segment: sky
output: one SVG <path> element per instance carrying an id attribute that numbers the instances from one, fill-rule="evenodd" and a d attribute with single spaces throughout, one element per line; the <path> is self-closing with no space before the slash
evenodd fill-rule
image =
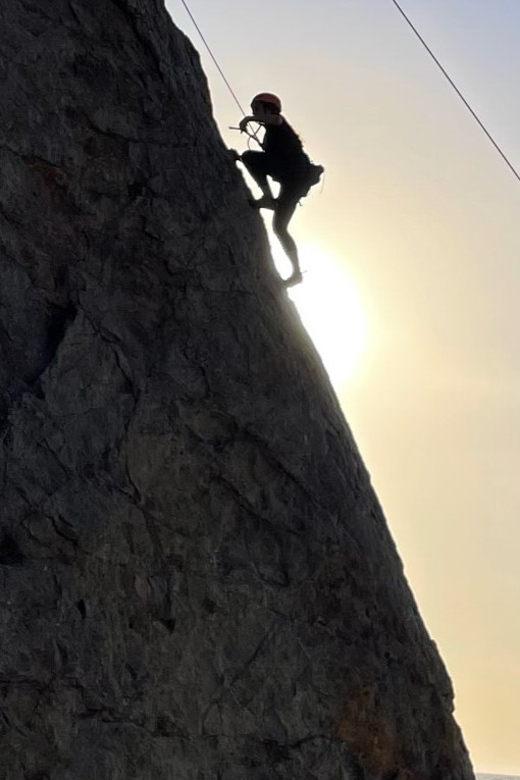
<path id="1" fill-rule="evenodd" d="M 290 224 L 300 249 L 305 282 L 291 294 L 319 348 L 378 494 L 428 630 L 438 645 L 454 683 L 456 714 L 477 771 L 520 775 L 520 483 L 520 327 L 518 323 L 520 288 L 520 185 L 407 26 L 391 0 L 187 0 L 191 10 L 243 106 L 259 91 L 274 91 L 282 97 L 286 119 L 297 129 L 311 158 L 327 167 L 324 188 L 314 188 Z M 520 0 L 400 0 L 401 4 L 483 122 L 520 172 L 520 104 L 518 100 Z M 202 44 L 180 0 L 166 0 L 171 15 L 199 49 L 211 90 L 215 116 L 226 144 L 243 150 L 244 138 L 230 128 L 241 114 Z"/>

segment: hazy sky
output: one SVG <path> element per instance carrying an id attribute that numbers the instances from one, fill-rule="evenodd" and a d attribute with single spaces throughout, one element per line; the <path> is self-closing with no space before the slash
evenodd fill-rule
<path id="1" fill-rule="evenodd" d="M 378 493 L 424 618 L 454 680 L 457 715 L 477 771 L 520 774 L 520 330 L 520 186 L 388 0 L 189 0 L 189 5 L 244 107 L 256 91 L 270 90 L 282 95 L 285 115 L 302 136 L 310 156 L 327 167 L 324 192 L 314 191 L 294 217 L 292 231 L 302 250 L 303 266 L 309 268 L 301 294 L 328 334 L 329 363 L 340 399 Z M 513 163 L 520 170 L 520 0 L 399 0 Z M 192 27 L 180 0 L 167 0 L 174 21 L 187 32 L 202 55 L 221 132 L 228 145 L 243 148 L 243 138 L 226 128 L 237 123 L 240 114 Z M 349 379 L 336 370 L 364 343 L 364 353 Z M 330 281 L 338 272 L 351 288 L 343 306 Z M 357 314 L 351 321 L 342 317 L 341 310 Z"/>

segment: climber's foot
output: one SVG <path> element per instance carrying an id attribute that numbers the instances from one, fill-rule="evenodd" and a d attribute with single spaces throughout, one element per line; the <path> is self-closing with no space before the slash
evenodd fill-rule
<path id="1" fill-rule="evenodd" d="M 295 269 L 289 278 L 283 281 L 284 287 L 290 287 L 295 286 L 303 281 L 303 276 L 301 270 Z"/>
<path id="2" fill-rule="evenodd" d="M 241 156 L 237 150 L 233 149 L 229 149 L 229 154 L 233 161 L 237 162 L 241 160 Z"/>
<path id="3" fill-rule="evenodd" d="M 253 208 L 258 209 L 265 208 L 270 209 L 274 209 L 276 205 L 276 199 L 271 196 L 264 195 L 259 199 L 255 200 L 251 198 L 249 202 Z"/>

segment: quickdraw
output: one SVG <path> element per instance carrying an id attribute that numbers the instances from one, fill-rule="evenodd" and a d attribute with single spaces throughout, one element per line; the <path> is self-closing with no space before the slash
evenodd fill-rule
<path id="1" fill-rule="evenodd" d="M 239 127 L 231 126 L 228 129 L 233 130 L 243 132 L 248 136 L 248 148 L 252 148 L 250 147 L 251 141 L 255 141 L 260 147 L 262 149 L 264 148 L 262 141 L 258 138 L 258 134 L 262 128 L 262 125 L 259 123 L 254 123 L 258 125 L 257 129 L 252 132 L 248 129 L 250 128 L 246 126 L 245 130 L 241 131 Z"/>

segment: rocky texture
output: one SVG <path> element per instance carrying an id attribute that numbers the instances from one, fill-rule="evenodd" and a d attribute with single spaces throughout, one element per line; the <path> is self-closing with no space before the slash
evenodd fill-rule
<path id="1" fill-rule="evenodd" d="M 451 684 L 421 621 L 369 480 L 321 365 L 273 272 L 261 219 L 249 209 L 243 179 L 227 155 L 212 120 L 208 93 L 195 50 L 170 22 L 160 0 L 10 0 L 0 5 L 0 422 L 1 426 L 0 623 L 0 776 L 5 780 L 299 780 L 306 777 L 345 780 L 467 780 L 472 774 L 452 712 Z"/>

